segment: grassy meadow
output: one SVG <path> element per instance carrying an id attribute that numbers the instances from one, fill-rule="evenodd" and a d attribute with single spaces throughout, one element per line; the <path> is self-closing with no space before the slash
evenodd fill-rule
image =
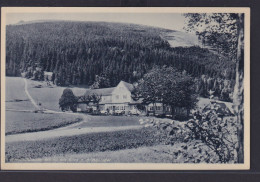
<path id="1" fill-rule="evenodd" d="M 41 131 L 53 129 L 75 123 L 80 121 L 81 117 L 74 115 L 67 115 L 56 113 L 36 113 L 34 112 L 36 108 L 33 106 L 25 92 L 25 84 L 23 78 L 17 77 L 6 77 L 6 102 L 5 125 L 5 131 L 6 135 L 21 133 Z M 45 97 L 48 101 L 49 96 L 46 95 L 48 93 L 51 97 L 50 91 L 46 93 L 44 90 L 38 89 L 36 94 L 41 96 L 45 93 Z M 32 89 L 28 86 L 29 94 Z M 52 104 L 46 101 L 50 105 Z M 36 101 L 38 100 L 33 97 Z"/>
<path id="2" fill-rule="evenodd" d="M 139 119 L 148 120 L 159 120 L 167 122 L 172 121 L 171 119 L 160 119 L 152 117 L 136 116 L 103 116 L 87 115 L 72 113 L 48 113 L 36 112 L 34 107 L 27 96 L 24 89 L 24 79 L 16 77 L 6 77 L 6 116 L 5 127 L 6 137 L 12 137 L 19 133 L 35 132 L 38 135 L 37 131 L 45 131 L 44 135 L 50 134 L 51 130 L 66 126 L 70 126 L 65 128 L 65 135 L 54 137 L 45 138 L 38 140 L 24 141 L 23 139 L 19 141 L 16 140 L 6 143 L 6 147 L 5 156 L 6 162 L 74 162 L 78 163 L 83 162 L 95 162 L 99 163 L 106 162 L 147 163 L 151 162 L 156 163 L 160 162 L 167 163 L 189 162 L 194 163 L 201 161 L 206 162 L 218 161 L 210 156 L 209 157 L 213 161 L 207 161 L 201 158 L 204 154 L 197 156 L 192 156 L 195 152 L 190 150 L 183 154 L 185 143 L 176 143 L 173 145 L 165 145 L 167 140 L 166 135 L 157 135 L 157 129 L 153 127 L 140 126 Z M 36 103 L 41 103 L 41 107 L 47 109 L 55 111 L 60 111 L 58 104 L 59 99 L 65 87 L 49 86 L 44 82 L 27 80 L 28 86 L 28 91 Z M 202 108 L 212 100 L 200 98 L 197 107 Z M 81 95 L 85 93 L 85 88 L 72 88 L 75 95 Z M 77 133 L 77 129 L 83 130 L 83 128 L 95 128 L 96 132 Z M 184 161 L 183 155 L 191 157 Z M 175 125 L 179 123 L 184 124 L 183 122 L 174 121 Z M 138 126 L 137 129 L 131 129 L 132 126 Z M 76 125 L 70 125 L 74 123 L 79 123 Z M 73 134 L 68 135 L 69 131 Z M 209 150 L 205 147 L 205 151 Z"/>
<path id="3" fill-rule="evenodd" d="M 83 127 L 81 128 L 88 127 L 116 127 L 127 126 L 140 125 L 139 120 L 139 119 L 143 117 L 133 116 L 96 116 L 88 116 L 88 122 L 83 122 L 79 125 L 76 127 Z"/>
<path id="4" fill-rule="evenodd" d="M 61 111 L 59 107 L 59 100 L 63 92 L 63 91 L 66 87 L 51 86 L 47 86 L 47 83 L 45 82 L 35 81 L 31 80 L 27 80 L 28 82 L 28 90 L 30 94 L 37 102 L 41 103 L 41 106 L 42 108 L 56 111 Z M 84 94 L 86 90 L 86 88 L 74 87 L 72 88 L 71 88 L 73 92 L 76 96 L 79 96 Z M 41 88 L 37 88 L 40 84 Z"/>
<path id="5" fill-rule="evenodd" d="M 17 77 L 6 77 L 6 81 L 5 98 L 6 109 L 17 110 L 34 110 L 35 108 L 29 99 L 25 92 L 24 88 L 25 84 L 23 78 Z"/>
<path id="6" fill-rule="evenodd" d="M 70 154 L 83 154 L 95 152 L 113 151 L 117 151 L 125 149 L 137 148 L 143 146 L 151 146 L 160 144 L 163 138 L 154 137 L 156 132 L 155 128 L 143 128 L 135 130 L 129 130 L 109 132 L 93 133 L 87 133 L 82 135 L 78 135 L 66 137 L 61 137 L 48 140 L 32 141 L 16 142 L 6 143 L 6 162 L 13 162 L 25 159 L 28 160 L 40 158 L 45 157 L 49 157 L 57 155 Z"/>
<path id="7" fill-rule="evenodd" d="M 53 113 L 42 113 L 26 112 L 6 111 L 6 120 L 5 131 L 6 135 L 22 133 L 42 131 L 49 130 L 69 125 L 81 121 L 81 118 L 77 116 L 73 115 L 55 114 L 57 113 L 51 114 Z"/>

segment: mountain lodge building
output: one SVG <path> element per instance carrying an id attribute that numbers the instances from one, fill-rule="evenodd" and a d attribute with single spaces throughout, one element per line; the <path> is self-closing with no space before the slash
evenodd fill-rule
<path id="1" fill-rule="evenodd" d="M 90 96 L 88 95 L 96 94 L 101 96 L 101 99 L 99 103 L 99 107 L 98 109 L 96 104 L 91 104 L 87 105 L 86 103 L 80 102 L 78 103 L 77 110 L 81 112 L 87 112 L 90 108 L 94 110 L 100 109 L 100 112 L 107 113 L 123 113 L 127 114 L 129 113 L 136 114 L 141 112 L 137 109 L 137 104 L 141 104 L 142 100 L 140 99 L 136 101 L 132 99 L 132 92 L 134 88 L 135 87 L 131 84 L 124 81 L 120 81 L 118 85 L 115 87 L 106 88 L 98 89 L 89 89 L 85 92 L 85 96 Z M 155 104 L 151 104 L 147 105 L 143 114 L 153 113 L 154 114 L 165 114 L 165 112 L 169 113 L 171 112 L 170 107 L 163 106 L 162 103 L 153 103 Z"/>

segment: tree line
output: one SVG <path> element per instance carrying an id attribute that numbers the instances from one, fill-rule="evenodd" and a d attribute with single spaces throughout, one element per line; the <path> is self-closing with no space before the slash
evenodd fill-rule
<path id="1" fill-rule="evenodd" d="M 9 76 L 19 76 L 23 73 L 29 77 L 38 69 L 54 73 L 52 81 L 58 85 L 82 85 L 80 84 L 92 85 L 96 88 L 97 75 L 104 77 L 109 80 L 104 87 L 109 87 L 117 85 L 120 80 L 122 80 L 133 83 L 140 79 L 150 70 L 156 65 L 161 67 L 164 65 L 171 66 L 180 71 L 184 70 L 193 77 L 200 78 L 202 75 L 219 80 L 234 80 L 235 76 L 235 64 L 226 57 L 222 57 L 206 49 L 194 46 L 192 47 L 180 47 L 172 48 L 167 41 L 161 38 L 160 33 L 168 30 L 129 24 L 86 22 L 72 22 L 60 21 L 58 22 L 47 22 L 18 25 L 8 25 L 6 33 L 6 74 Z M 200 88 L 204 88 L 202 82 L 198 82 Z M 209 91 L 207 86 L 203 92 Z"/>

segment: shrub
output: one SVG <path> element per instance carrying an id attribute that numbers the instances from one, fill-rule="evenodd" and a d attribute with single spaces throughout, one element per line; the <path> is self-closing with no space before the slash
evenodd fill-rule
<path id="1" fill-rule="evenodd" d="M 73 93 L 71 89 L 67 88 L 65 89 L 64 89 L 63 93 L 60 99 L 59 100 L 59 105 L 62 111 L 66 110 L 70 110 L 69 109 L 74 112 L 76 112 L 77 107 L 77 103 L 78 99 L 77 98 Z"/>
<path id="2" fill-rule="evenodd" d="M 190 117 L 188 115 L 180 114 L 175 114 L 173 117 L 175 120 L 184 121 L 188 119 Z"/>
<path id="3" fill-rule="evenodd" d="M 235 135 L 235 124 L 232 118 L 227 119 L 220 117 L 216 110 L 213 109 L 203 113 L 196 112 L 193 119 L 191 119 L 187 122 L 186 126 L 190 131 L 189 135 L 187 135 L 187 140 L 199 140 L 213 150 L 218 156 L 221 163 L 227 163 L 235 160 L 235 152 L 234 154 L 236 142 Z"/>
<path id="4" fill-rule="evenodd" d="M 147 122 L 141 120 L 140 124 L 148 125 L 157 128 L 158 134 L 166 138 L 165 144 L 170 145 L 175 145 L 180 142 L 182 145 L 181 149 L 173 152 L 173 158 L 183 158 L 183 162 L 197 162 L 230 163 L 234 162 L 237 154 L 235 152 L 235 145 L 237 144 L 236 131 L 236 123 L 232 117 L 227 118 L 219 117 L 221 113 L 218 113 L 216 109 L 212 109 L 201 113 L 197 111 L 193 113 L 193 118 L 186 122 L 182 122 L 176 125 L 174 122 L 162 122 L 159 120 L 151 120 Z"/>

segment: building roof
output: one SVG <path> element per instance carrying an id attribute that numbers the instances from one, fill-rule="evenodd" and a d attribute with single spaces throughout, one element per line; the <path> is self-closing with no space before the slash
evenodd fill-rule
<path id="1" fill-rule="evenodd" d="M 212 109 L 212 107 L 216 109 L 217 113 L 218 113 L 224 116 L 229 116 L 234 114 L 230 111 L 230 110 L 225 103 L 218 102 L 214 101 L 211 101 L 210 104 L 206 105 L 204 109 L 203 110 L 203 111 L 207 111 Z"/>
<path id="2" fill-rule="evenodd" d="M 95 94 L 104 96 L 111 95 L 114 90 L 117 87 L 111 87 L 109 88 L 94 89 L 90 89 L 86 90 L 85 95 L 90 95 Z M 134 88 L 135 87 L 131 84 L 124 81 L 120 81 L 119 85 L 120 83 L 124 84 L 125 87 L 131 92 Z"/>
<path id="3" fill-rule="evenodd" d="M 119 85 L 121 83 L 123 83 L 124 84 L 126 88 L 128 88 L 129 91 L 132 91 L 134 88 L 135 87 L 131 84 L 124 81 L 120 81 Z"/>
<path id="4" fill-rule="evenodd" d="M 95 94 L 104 96 L 111 95 L 113 91 L 115 88 L 116 87 L 110 87 L 112 88 L 108 88 L 96 89 L 90 89 L 86 90 L 85 95 L 90 95 Z"/>

